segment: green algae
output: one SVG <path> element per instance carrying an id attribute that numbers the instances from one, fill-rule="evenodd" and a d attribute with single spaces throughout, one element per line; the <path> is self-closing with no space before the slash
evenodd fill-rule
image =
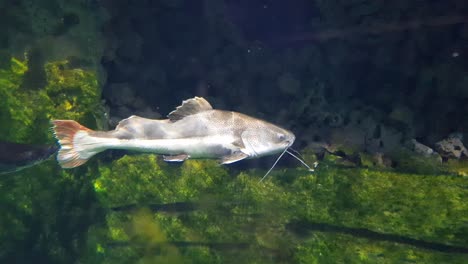
<path id="1" fill-rule="evenodd" d="M 0 183 L 0 207 L 2 214 L 0 221 L 0 237 L 2 246 L 0 252 L 0 259 L 2 263 L 30 263 L 34 261 L 40 263 L 73 263 L 84 251 L 87 241 L 87 230 L 91 223 L 99 220 L 102 216 L 99 204 L 95 203 L 93 186 L 87 183 L 88 179 L 84 179 L 63 171 L 59 171 L 53 161 L 49 161 L 34 168 L 24 170 L 14 175 L 5 175 Z M 19 249 L 25 249 L 19 254 Z"/>
<path id="2" fill-rule="evenodd" d="M 237 172 L 210 160 L 189 160 L 180 165 L 168 164 L 151 154 L 128 155 L 109 163 L 98 162 L 73 171 L 62 171 L 51 162 L 39 166 L 36 173 L 26 169 L 21 174 L 28 186 L 12 178 L 0 184 L 2 205 L 11 207 L 1 223 L 11 227 L 0 233 L 0 238 L 4 241 L 36 235 L 36 253 L 44 254 L 43 259 L 69 262 L 73 260 L 88 263 L 336 263 L 463 263 L 466 258 L 467 241 L 468 205 L 464 202 L 468 197 L 468 185 L 465 177 L 447 173 L 426 175 L 368 168 L 337 166 L 331 160 L 320 163 L 315 172 L 311 173 L 302 168 L 288 169 L 276 168 L 266 181 L 258 182 L 265 172 L 257 169 Z M 19 244 L 10 242 L 0 252 L 0 259 L 6 259 Z M 45 234 L 53 240 L 40 240 Z M 33 228 L 30 221 L 40 222 Z M 426 243 L 433 245 L 432 249 L 427 248 Z"/>
<path id="3" fill-rule="evenodd" d="M 190 160 L 179 167 L 160 162 L 154 155 L 127 156 L 115 161 L 111 165 L 100 165 L 104 173 L 95 179 L 94 185 L 102 204 L 110 209 L 127 204 L 138 204 L 132 210 L 109 210 L 107 214 L 107 234 L 100 236 L 99 242 L 112 260 L 117 260 L 111 256 L 118 253 L 120 264 L 128 261 L 144 261 L 165 255 L 157 247 L 167 246 L 178 260 L 194 263 L 229 263 L 240 262 L 272 263 L 273 261 L 287 263 L 293 260 L 300 263 L 349 262 L 349 263 L 434 263 L 453 261 L 460 264 L 466 256 L 463 254 L 449 254 L 411 244 L 413 240 L 442 245 L 467 248 L 468 205 L 463 202 L 468 198 L 468 187 L 465 178 L 453 174 L 423 175 L 376 169 L 336 167 L 331 163 L 320 164 L 319 168 L 313 175 L 302 169 L 279 169 L 265 182 L 258 181 L 265 172 L 253 170 L 231 175 L 226 168 L 211 161 Z M 298 221 L 330 224 L 351 230 L 369 230 L 378 234 L 376 238 L 356 237 L 339 231 L 296 232 L 288 226 Z M 150 217 L 158 232 L 145 234 L 146 241 L 158 241 L 157 246 L 153 242 L 144 242 L 145 239 L 135 239 L 134 232 L 128 226 L 142 215 L 138 208 L 145 210 L 146 217 Z M 154 204 L 190 203 L 192 210 L 167 211 L 154 208 Z M 398 243 L 385 236 L 388 234 L 405 238 Z M 142 247 L 153 249 L 142 251 Z"/>
<path id="4" fill-rule="evenodd" d="M 214 187 L 219 185 L 226 176 L 227 172 L 213 161 L 190 161 L 183 164 L 178 172 L 173 168 L 167 164 L 158 162 L 155 155 L 137 155 L 133 156 L 126 156 L 113 162 L 111 166 L 99 166 L 100 177 L 95 180 L 94 185 L 104 204 L 109 206 L 113 206 L 137 203 L 139 204 L 150 203 L 171 203 L 179 201 L 191 201 L 191 200 L 214 191 Z M 121 195 L 110 195 L 117 193 Z"/>
<path id="5" fill-rule="evenodd" d="M 60 169 L 52 159 L 41 164 L 10 175 L 3 175 L 0 184 L 0 209 L 2 213 L 0 220 L 0 239 L 2 243 L 0 251 L 0 263 L 28 263 L 32 262 L 55 263 L 72 263 L 81 256 L 86 249 L 88 228 L 91 222 L 97 223 L 102 216 L 102 211 L 95 197 L 95 191 L 91 183 L 92 178 L 83 178 L 76 175 L 82 175 L 82 170 L 66 171 Z M 0 140 L 16 142 L 44 144 L 53 142 L 53 137 L 50 131 L 50 119 L 75 119 L 93 127 L 97 126 L 96 116 L 101 115 L 100 90 L 95 72 L 71 67 L 67 61 L 46 62 L 41 69 L 44 73 L 47 81 L 35 87 L 34 74 L 28 75 L 33 70 L 29 68 L 27 60 L 21 60 L 5 55 L 0 68 L 0 96 L 2 100 L 0 107 Z"/>
<path id="6" fill-rule="evenodd" d="M 34 85 L 34 81 L 25 77 L 29 71 L 27 61 L 22 61 L 11 57 L 9 67 L 0 69 L 0 96 L 2 100 L 0 107 L 0 122 L 5 125 L 0 126 L 0 140 L 30 143 L 43 143 L 53 141 L 48 129 L 50 119 L 73 119 L 93 127 L 98 126 L 96 122 L 103 113 L 100 101 L 100 90 L 96 73 L 92 71 L 69 67 L 67 61 L 48 62 L 43 67 L 46 77 L 45 86 L 32 89 L 25 88 Z M 30 84 L 25 85 L 26 81 Z"/>
<path id="7" fill-rule="evenodd" d="M 459 263 L 461 264 L 466 262 L 466 256 L 453 254 L 427 251 L 428 250 L 421 250 L 395 243 L 391 243 L 383 241 L 374 241 L 343 234 L 317 232 L 309 238 L 298 244 L 294 250 L 294 263 L 305 263 L 309 264 L 322 263 L 415 263 Z"/>

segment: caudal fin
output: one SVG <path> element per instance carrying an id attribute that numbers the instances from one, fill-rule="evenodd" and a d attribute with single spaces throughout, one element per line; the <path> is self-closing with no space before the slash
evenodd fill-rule
<path id="1" fill-rule="evenodd" d="M 85 163 L 88 159 L 99 151 L 95 151 L 95 148 L 93 144 L 93 138 L 88 134 L 94 131 L 87 128 L 72 120 L 52 120 L 54 134 L 60 146 L 57 156 L 57 160 L 62 168 L 72 168 L 77 167 Z"/>

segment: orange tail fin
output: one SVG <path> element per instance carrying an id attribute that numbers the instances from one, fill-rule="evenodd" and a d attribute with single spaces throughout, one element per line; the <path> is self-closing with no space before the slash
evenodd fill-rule
<path id="1" fill-rule="evenodd" d="M 72 120 L 52 120 L 54 134 L 60 146 L 60 149 L 57 155 L 57 160 L 62 168 L 72 168 L 77 167 L 85 163 L 96 152 L 89 151 L 86 149 L 87 145 L 83 143 L 86 137 L 90 138 L 89 137 L 88 133 L 93 131 L 81 125 L 77 122 Z"/>

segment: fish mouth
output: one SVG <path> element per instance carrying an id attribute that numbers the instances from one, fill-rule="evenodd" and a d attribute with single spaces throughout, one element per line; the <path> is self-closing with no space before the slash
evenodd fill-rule
<path id="1" fill-rule="evenodd" d="M 289 149 L 292 145 L 293 145 L 294 141 L 286 141 L 288 142 L 284 142 L 284 144 L 282 148 L 281 147 L 281 151 Z"/>
<path id="2" fill-rule="evenodd" d="M 286 141 L 287 145 L 287 149 L 288 148 L 293 145 L 293 144 L 295 141 L 295 137 L 294 137 L 291 139 Z"/>

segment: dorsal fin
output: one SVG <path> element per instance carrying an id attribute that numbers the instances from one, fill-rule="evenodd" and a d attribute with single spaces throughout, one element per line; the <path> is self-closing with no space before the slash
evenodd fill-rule
<path id="1" fill-rule="evenodd" d="M 182 101 L 182 105 L 179 106 L 173 111 L 168 114 L 168 118 L 172 121 L 174 122 L 183 118 L 187 116 L 195 114 L 201 112 L 213 109 L 209 102 L 207 101 L 202 97 L 196 97 Z"/>

